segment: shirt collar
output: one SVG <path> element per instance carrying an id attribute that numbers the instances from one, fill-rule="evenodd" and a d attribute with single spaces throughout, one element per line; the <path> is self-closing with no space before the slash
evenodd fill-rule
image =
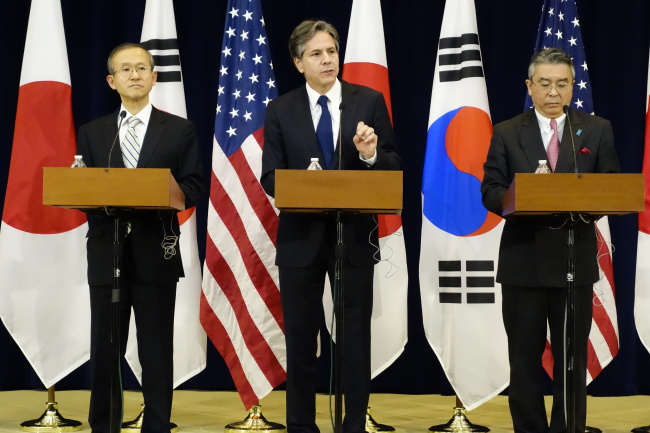
<path id="1" fill-rule="evenodd" d="M 543 132 L 547 133 L 551 130 L 550 123 L 551 119 L 541 115 L 536 109 L 535 112 L 540 128 Z M 564 113 L 556 119 L 559 130 L 562 127 L 566 118 L 566 113 Z"/>
<path id="2" fill-rule="evenodd" d="M 341 100 L 342 87 L 340 81 L 337 79 L 331 89 L 325 94 L 328 98 L 331 105 L 330 106 L 337 109 L 340 104 Z M 306 88 L 309 100 L 311 110 L 313 111 L 318 103 L 318 99 L 321 95 L 313 89 L 306 82 Z"/>
<path id="3" fill-rule="evenodd" d="M 143 125 L 147 126 L 149 122 L 153 107 L 151 103 L 149 103 L 139 112 L 135 114 L 130 113 L 122 104 L 119 111 L 126 111 L 126 115 L 125 120 L 135 115 L 143 124 Z"/>

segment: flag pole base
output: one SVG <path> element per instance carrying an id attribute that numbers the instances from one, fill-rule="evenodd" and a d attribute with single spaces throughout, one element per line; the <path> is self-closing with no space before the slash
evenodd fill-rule
<path id="1" fill-rule="evenodd" d="M 121 430 L 124 433 L 137 433 L 141 430 L 142 426 L 142 422 L 144 417 L 144 404 L 141 404 L 142 409 L 139 415 L 132 421 L 122 423 Z M 174 423 L 170 423 L 170 432 L 175 433 L 178 431 L 178 426 Z"/>
<path id="2" fill-rule="evenodd" d="M 286 427 L 284 425 L 277 423 L 268 421 L 262 413 L 261 405 L 257 404 L 250 409 L 246 418 L 242 421 L 229 424 L 224 427 L 224 433 L 237 433 L 254 431 L 257 433 L 272 432 L 277 433 L 286 431 Z"/>
<path id="3" fill-rule="evenodd" d="M 455 411 L 454 415 L 447 424 L 436 425 L 429 428 L 429 432 L 434 433 L 444 433 L 453 432 L 457 433 L 480 432 L 484 433 L 491 431 L 488 427 L 472 424 L 467 418 L 464 413 L 466 409 L 463 407 L 455 407 L 454 410 Z"/>
<path id="4" fill-rule="evenodd" d="M 377 423 L 370 414 L 370 407 L 368 407 L 366 413 L 365 432 L 370 433 L 394 432 L 395 428 L 389 425 Z"/>
<path id="5" fill-rule="evenodd" d="M 638 427 L 631 430 L 631 432 L 636 433 L 650 433 L 650 425 L 647 426 L 639 427 Z"/>
<path id="6" fill-rule="evenodd" d="M 78 421 L 67 419 L 61 416 L 57 408 L 57 402 L 47 402 L 45 411 L 40 418 L 23 422 L 20 428 L 22 431 L 31 432 L 70 432 L 82 430 L 82 423 Z"/>

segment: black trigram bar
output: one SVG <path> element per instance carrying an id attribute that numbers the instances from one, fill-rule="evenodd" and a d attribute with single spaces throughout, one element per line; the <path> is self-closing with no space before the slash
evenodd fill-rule
<path id="1" fill-rule="evenodd" d="M 464 61 L 481 61 L 480 50 L 464 50 L 459 53 L 445 54 L 439 55 L 439 66 L 459 65 Z"/>
<path id="2" fill-rule="evenodd" d="M 476 271 L 487 272 L 494 271 L 494 261 L 488 260 L 467 260 L 466 263 L 466 271 Z"/>
<path id="3" fill-rule="evenodd" d="M 472 66 L 470 67 L 464 67 L 459 70 L 441 71 L 440 74 L 440 81 L 443 82 L 459 81 L 466 78 L 481 77 L 483 76 L 483 70 L 481 66 Z"/>
<path id="4" fill-rule="evenodd" d="M 152 39 L 151 40 L 140 42 L 147 50 L 167 50 L 178 49 L 178 39 Z"/>
<path id="5" fill-rule="evenodd" d="M 453 37 L 441 38 L 439 42 L 439 49 L 461 48 L 464 45 L 478 45 L 479 41 L 478 34 L 474 33 L 467 33 L 457 37 Z"/>
<path id="6" fill-rule="evenodd" d="M 179 71 L 158 71 L 157 80 L 157 82 L 180 82 L 181 80 L 181 72 Z"/>
<path id="7" fill-rule="evenodd" d="M 440 277 L 439 278 L 439 287 L 447 287 L 460 288 L 462 284 L 462 280 L 461 277 L 448 277 L 442 276 Z"/>
<path id="8" fill-rule="evenodd" d="M 452 261 L 440 261 L 438 262 L 439 266 L 439 271 L 442 272 L 460 272 L 461 270 L 461 261 L 459 260 L 456 260 Z"/>
<path id="9" fill-rule="evenodd" d="M 443 292 L 439 293 L 439 299 L 440 303 L 455 303 L 459 304 L 462 303 L 462 297 L 461 293 L 448 293 Z"/>
<path id="10" fill-rule="evenodd" d="M 466 286 L 474 288 L 475 287 L 494 287 L 494 277 L 478 277 L 470 276 L 466 278 Z"/>
<path id="11" fill-rule="evenodd" d="M 467 304 L 495 304 L 495 296 L 494 292 L 488 293 L 475 293 L 471 292 L 467 294 Z"/>

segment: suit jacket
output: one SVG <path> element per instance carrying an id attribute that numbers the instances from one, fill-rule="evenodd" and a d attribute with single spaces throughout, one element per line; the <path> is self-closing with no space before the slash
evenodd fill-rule
<path id="1" fill-rule="evenodd" d="M 185 197 L 185 207 L 195 206 L 203 190 L 203 173 L 195 130 L 192 121 L 158 110 L 154 106 L 142 145 L 137 168 L 169 168 Z M 131 222 L 129 235 L 138 274 L 145 282 L 175 283 L 183 274 L 182 262 L 178 245 L 172 258 L 165 258 L 165 251 L 161 244 L 166 237 L 175 235 L 181 237 L 176 211 L 136 210 L 120 215 L 122 237 L 125 233 L 126 221 Z M 113 145 L 117 132 L 118 111 L 94 120 L 80 127 L 77 140 L 77 149 L 88 167 L 107 167 L 124 168 L 119 141 Z M 90 285 L 111 285 L 113 280 L 113 265 L 114 219 L 101 212 L 89 212 L 89 229 L 87 234 L 88 278 Z"/>
<path id="2" fill-rule="evenodd" d="M 341 132 L 342 142 L 338 142 L 335 151 L 335 161 L 333 169 L 338 169 L 338 156 L 341 151 L 341 168 L 347 170 L 401 170 L 401 160 L 396 150 L 389 114 L 382 94 L 369 88 L 341 81 L 342 97 L 345 107 L 341 117 Z M 306 169 L 312 157 L 324 158 L 318 144 L 310 109 L 307 91 L 304 85 L 270 102 L 267 107 L 265 124 L 261 182 L 264 189 L 271 197 L 275 195 L 275 169 Z M 325 237 L 327 225 L 332 223 L 333 216 L 303 214 L 299 215 L 281 212 L 277 236 L 276 265 L 298 267 L 307 265 L 313 261 Z M 344 215 L 344 238 L 346 245 L 346 258 L 355 265 L 371 265 L 377 262 L 378 244 L 376 225 L 372 215 Z M 359 158 L 359 154 L 352 140 L 359 120 L 373 127 L 378 137 L 376 164 L 369 166 Z"/>
<path id="3" fill-rule="evenodd" d="M 497 281 L 503 284 L 526 286 L 564 287 L 566 283 L 567 261 L 566 249 L 567 233 L 565 224 L 567 216 L 548 216 L 544 217 L 524 216 L 507 218 L 501 238 L 497 276 Z M 484 167 L 484 177 L 481 187 L 484 206 L 490 211 L 501 216 L 503 198 L 516 173 L 534 173 L 540 159 L 548 159 L 543 142 L 535 111 L 531 110 L 511 119 L 495 125 L 487 158 Z M 571 126 L 565 123 L 555 172 L 570 173 L 575 171 L 575 160 L 580 173 L 618 173 L 620 168 L 613 142 L 613 134 L 610 122 L 602 118 L 579 111 L 569 110 Z M 576 285 L 594 284 L 598 279 L 596 230 L 593 222 L 586 224 L 577 224 L 575 232 L 575 243 L 577 250 L 575 280 Z M 574 157 L 571 134 L 575 145 L 576 154 Z"/>

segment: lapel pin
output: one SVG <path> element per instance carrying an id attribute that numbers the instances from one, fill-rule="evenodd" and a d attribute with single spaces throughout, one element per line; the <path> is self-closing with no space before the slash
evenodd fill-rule
<path id="1" fill-rule="evenodd" d="M 579 128 L 576 133 L 577 137 L 578 135 L 579 137 L 582 132 L 581 128 L 580 130 Z"/>

